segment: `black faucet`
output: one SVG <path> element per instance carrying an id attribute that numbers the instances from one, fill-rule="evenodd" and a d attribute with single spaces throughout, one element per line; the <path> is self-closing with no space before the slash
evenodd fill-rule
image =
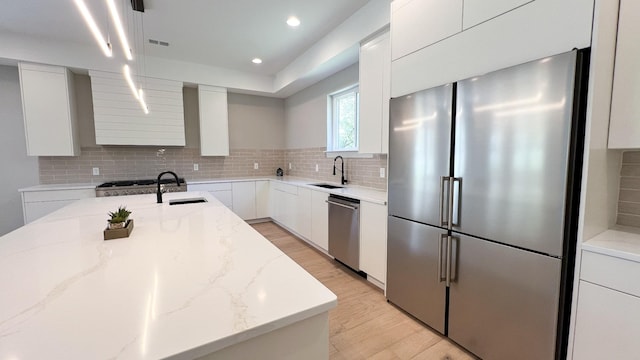
<path id="1" fill-rule="evenodd" d="M 333 171 L 333 175 L 336 175 L 336 162 L 338 158 L 341 160 L 341 171 L 340 169 L 341 175 L 341 184 L 344 185 L 348 182 L 347 181 L 344 176 L 344 160 L 342 156 L 336 156 L 334 159 Z"/>
<path id="2" fill-rule="evenodd" d="M 163 202 L 162 198 L 162 194 L 160 181 L 162 176 L 165 174 L 169 174 L 173 175 L 176 181 L 176 183 L 178 187 L 180 186 L 180 182 L 178 177 L 175 172 L 170 171 L 166 171 L 161 173 L 160 173 L 157 178 L 157 203 L 161 203 Z"/>

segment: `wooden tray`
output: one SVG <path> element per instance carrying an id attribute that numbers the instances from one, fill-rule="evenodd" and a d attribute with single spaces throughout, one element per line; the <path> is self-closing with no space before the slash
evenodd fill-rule
<path id="1" fill-rule="evenodd" d="M 134 223 L 133 219 L 129 219 L 131 220 L 127 220 L 126 226 L 124 228 L 118 229 L 110 229 L 106 228 L 103 233 L 104 233 L 104 240 L 109 240 L 128 237 L 131 233 L 134 227 Z"/>

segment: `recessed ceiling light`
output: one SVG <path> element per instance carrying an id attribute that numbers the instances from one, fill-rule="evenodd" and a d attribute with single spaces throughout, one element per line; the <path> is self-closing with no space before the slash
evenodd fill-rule
<path id="1" fill-rule="evenodd" d="M 291 27 L 296 27 L 300 25 L 300 21 L 297 17 L 293 16 L 290 16 L 287 20 L 287 24 Z"/>
<path id="2" fill-rule="evenodd" d="M 258 58 L 255 58 L 251 61 L 255 64 L 260 64 L 262 63 L 262 59 Z"/>

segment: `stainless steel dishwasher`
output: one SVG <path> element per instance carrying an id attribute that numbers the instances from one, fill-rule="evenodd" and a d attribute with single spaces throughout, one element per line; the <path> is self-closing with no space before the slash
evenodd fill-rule
<path id="1" fill-rule="evenodd" d="M 335 195 L 330 195 L 327 201 L 329 210 L 329 254 L 341 262 L 359 272 L 359 245 L 360 241 L 359 218 L 359 209 L 360 201 L 358 200 Z"/>

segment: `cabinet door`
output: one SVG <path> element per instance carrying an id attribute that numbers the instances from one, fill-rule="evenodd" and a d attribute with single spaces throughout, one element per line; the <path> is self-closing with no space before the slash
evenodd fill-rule
<path id="1" fill-rule="evenodd" d="M 388 143 L 384 138 L 388 136 L 388 120 L 389 82 L 390 64 L 389 33 L 387 32 L 363 45 L 360 50 L 359 73 L 359 149 L 359 153 L 387 153 Z M 387 131 L 382 130 L 386 123 Z"/>
<path id="2" fill-rule="evenodd" d="M 392 59 L 394 60 L 462 31 L 462 0 L 396 0 L 391 3 L 391 45 Z"/>
<path id="3" fill-rule="evenodd" d="M 320 191 L 312 191 L 311 222 L 311 241 L 316 245 L 328 252 L 328 203 L 327 205 L 328 194 Z"/>
<path id="4" fill-rule="evenodd" d="M 640 298 L 610 289 L 584 281 L 580 281 L 575 334 L 573 358 L 582 360 L 611 359 L 638 359 L 638 336 L 640 332 Z"/>
<path id="5" fill-rule="evenodd" d="M 281 192 L 281 199 L 283 200 L 278 203 L 279 208 L 279 212 L 281 215 L 281 221 L 284 226 L 295 232 L 299 232 L 297 225 L 297 195 L 292 194 L 287 192 Z"/>
<path id="6" fill-rule="evenodd" d="M 212 195 L 217 199 L 224 205 L 230 209 L 233 210 L 233 197 L 232 190 L 222 190 L 218 191 L 210 191 L 211 196 Z"/>
<path id="7" fill-rule="evenodd" d="M 360 269 L 384 284 L 386 280 L 387 240 L 387 207 L 384 205 L 370 203 L 362 201 L 360 205 Z"/>
<path id="8" fill-rule="evenodd" d="M 311 194 L 312 190 L 304 188 L 298 188 L 298 194 L 296 202 L 296 211 L 295 215 L 296 219 L 296 226 L 295 230 L 302 236 L 307 239 L 311 239 L 311 208 L 312 196 Z"/>
<path id="9" fill-rule="evenodd" d="M 463 27 L 465 30 L 473 26 L 505 13 L 518 7 L 533 1 L 535 0 L 464 0 L 463 19 Z"/>
<path id="10" fill-rule="evenodd" d="M 251 181 L 244 181 L 240 182 L 232 182 L 232 195 L 233 209 L 236 214 L 244 220 L 255 219 L 256 217 L 256 195 L 255 182 Z"/>
<path id="11" fill-rule="evenodd" d="M 636 37 L 640 30 L 640 24 L 637 20 L 640 9 L 640 2 L 632 0 L 621 0 L 620 5 L 618 30 L 615 59 L 615 68 L 613 86 L 608 147 L 613 149 L 640 148 L 640 101 L 640 76 L 640 43 Z"/>
<path id="12" fill-rule="evenodd" d="M 256 218 L 267 218 L 272 216 L 270 210 L 270 181 L 255 181 L 256 210 Z"/>
<path id="13" fill-rule="evenodd" d="M 24 209 L 25 224 L 29 223 L 53 212 L 59 209 L 76 201 L 77 200 L 61 200 L 59 201 L 33 202 L 29 203 L 23 203 Z"/>
<path id="14" fill-rule="evenodd" d="M 229 156 L 228 110 L 227 99 L 227 92 L 225 88 L 221 88 L 199 85 L 198 89 L 199 97 L 199 110 L 200 132 L 201 155 L 206 156 Z"/>
<path id="15" fill-rule="evenodd" d="M 27 152 L 31 156 L 73 156 L 79 154 L 79 146 L 76 138 L 75 98 L 72 75 L 67 69 L 60 67 L 20 63 L 19 69 L 25 128 Z"/>

